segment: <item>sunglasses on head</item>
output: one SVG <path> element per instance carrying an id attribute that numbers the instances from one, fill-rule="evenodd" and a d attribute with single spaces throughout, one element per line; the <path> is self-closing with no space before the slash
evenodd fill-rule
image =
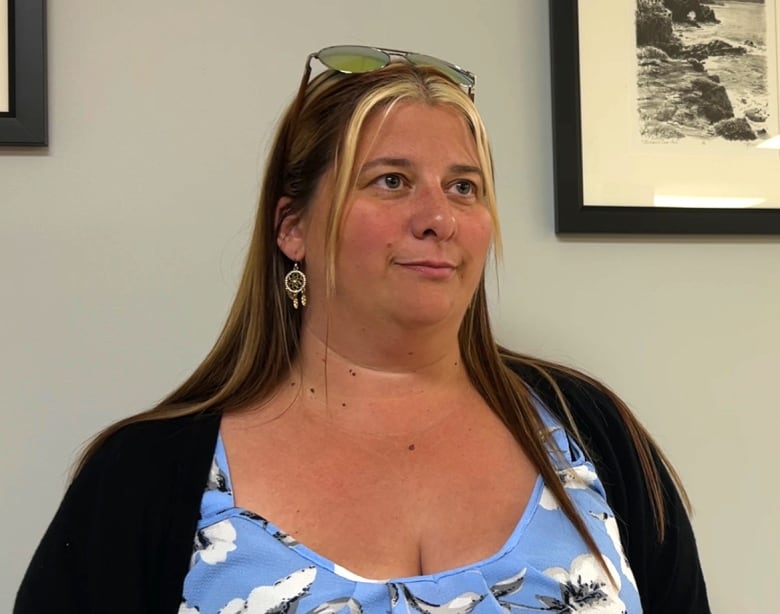
<path id="1" fill-rule="evenodd" d="M 400 57 L 414 65 L 431 67 L 438 70 L 454 82 L 464 87 L 471 100 L 474 100 L 476 78 L 474 74 L 451 63 L 432 56 L 406 51 L 366 46 L 352 45 L 326 47 L 308 56 L 304 78 L 307 82 L 311 72 L 311 60 L 316 59 L 329 68 L 345 74 L 365 73 L 384 68 L 391 63 L 393 57 Z"/>

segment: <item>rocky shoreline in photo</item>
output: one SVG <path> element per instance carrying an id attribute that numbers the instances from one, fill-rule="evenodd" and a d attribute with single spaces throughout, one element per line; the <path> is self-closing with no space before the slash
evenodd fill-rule
<path id="1" fill-rule="evenodd" d="M 745 55 L 755 42 L 747 40 L 738 46 L 717 38 L 702 44 L 685 45 L 677 33 L 685 28 L 700 28 L 719 23 L 716 3 L 697 0 L 637 0 L 636 21 L 640 128 L 643 139 L 653 142 L 672 142 L 686 137 L 721 138 L 731 141 L 752 141 L 766 134 L 763 124 L 767 118 L 766 110 L 759 107 L 745 109 L 737 118 L 729 93 L 717 75 L 706 70 L 706 60 L 711 57 Z"/>

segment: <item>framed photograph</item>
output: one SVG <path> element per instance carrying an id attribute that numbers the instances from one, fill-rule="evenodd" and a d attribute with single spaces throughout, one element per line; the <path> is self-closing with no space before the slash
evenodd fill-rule
<path id="1" fill-rule="evenodd" d="M 12 145 L 21 146 L 47 146 L 47 102 L 46 79 L 45 12 L 45 0 L 0 0 L 0 146 Z"/>
<path id="2" fill-rule="evenodd" d="M 553 0 L 549 0 L 551 50 L 556 232 L 560 234 L 625 233 L 662 234 L 780 234 L 780 68 L 780 0 Z"/>

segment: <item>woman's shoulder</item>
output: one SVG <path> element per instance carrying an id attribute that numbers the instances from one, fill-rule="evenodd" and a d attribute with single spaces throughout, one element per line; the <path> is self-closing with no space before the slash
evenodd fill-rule
<path id="1" fill-rule="evenodd" d="M 103 530 L 108 535 L 112 526 L 143 527 L 148 531 L 164 532 L 161 527 L 166 526 L 171 530 L 173 516 L 180 513 L 186 516 L 185 524 L 189 526 L 192 514 L 196 515 L 201 494 L 206 482 L 217 439 L 220 417 L 218 413 L 138 420 L 130 419 L 103 433 L 93 444 L 68 488 L 54 522 L 88 533 L 94 529 L 83 525 L 96 523 L 98 518 L 112 518 Z"/>
<path id="2" fill-rule="evenodd" d="M 617 518 L 620 536 L 638 583 L 645 612 L 709 612 L 706 590 L 693 534 L 685 505 L 676 481 L 670 472 L 661 452 L 621 400 L 604 385 L 587 375 L 565 367 L 505 351 L 505 362 L 542 403 L 565 425 L 573 422 L 605 488 L 607 499 Z M 638 441 L 646 445 L 649 458 L 657 473 L 657 486 L 663 498 L 665 532 L 662 540 L 657 527 L 657 518 L 651 498 L 646 465 L 641 462 Z"/>
<path id="3" fill-rule="evenodd" d="M 215 411 L 191 413 L 171 417 L 152 413 L 142 414 L 133 418 L 119 422 L 116 427 L 106 439 L 106 444 L 121 447 L 142 442 L 156 446 L 167 446 L 172 444 L 194 442 L 203 437 L 208 437 L 219 425 L 221 414 Z"/>
<path id="4" fill-rule="evenodd" d="M 180 587 L 171 578 L 171 569 L 177 575 L 186 565 L 196 527 L 201 494 L 205 485 L 219 427 L 219 413 L 153 419 L 132 418 L 116 424 L 98 436 L 69 487 L 32 560 L 18 593 L 15 613 L 53 611 L 105 611 L 106 600 L 121 598 L 126 606 L 122 611 L 172 611 L 180 597 Z"/>
<path id="5" fill-rule="evenodd" d="M 609 438 L 625 431 L 625 424 L 617 404 L 615 395 L 610 393 L 607 387 L 589 376 L 575 370 L 548 362 L 507 353 L 504 358 L 507 365 L 555 416 L 566 422 L 568 417 L 562 406 L 564 400 L 577 429 L 581 430 L 583 436 L 587 439 L 604 437 Z"/>
<path id="6" fill-rule="evenodd" d="M 623 402 L 603 385 L 586 375 L 569 368 L 530 358 L 509 354 L 506 358 L 506 363 L 540 401 L 543 406 L 568 430 L 583 447 L 586 455 L 594 464 L 607 493 L 608 500 L 619 516 L 626 520 L 638 510 L 643 514 L 651 510 L 646 474 L 637 444 L 644 441 L 650 454 L 653 458 L 658 453 L 652 441 L 640 435 L 639 440 L 631 434 L 631 417 L 626 416 L 627 408 L 618 406 Z M 649 513 L 643 522 L 653 517 Z"/>
<path id="7" fill-rule="evenodd" d="M 96 438 L 76 474 L 81 479 L 109 475 L 116 478 L 117 474 L 134 475 L 151 470 L 162 472 L 190 462 L 199 457 L 203 458 L 213 451 L 219 427 L 220 413 L 211 412 L 171 417 L 156 417 L 152 415 L 128 419 L 111 427 Z"/>

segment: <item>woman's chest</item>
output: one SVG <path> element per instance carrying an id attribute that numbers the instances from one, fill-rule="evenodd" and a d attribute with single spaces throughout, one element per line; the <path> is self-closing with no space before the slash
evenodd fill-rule
<path id="1" fill-rule="evenodd" d="M 254 431 L 251 442 L 227 429 L 226 448 L 236 506 L 255 512 L 307 547 L 339 565 L 367 578 L 399 577 L 434 573 L 476 562 L 499 551 L 517 525 L 537 481 L 537 472 L 515 441 L 496 419 L 466 418 L 453 429 L 445 425 L 422 434 L 387 438 L 323 428 L 309 429 L 299 424 L 296 429 L 281 425 Z"/>
<path id="2" fill-rule="evenodd" d="M 311 437 L 304 429 L 266 434 L 263 447 L 278 454 L 254 454 L 229 464 L 224 441 L 232 436 L 220 438 L 203 500 L 191 563 L 183 588 L 182 612 L 279 611 L 300 605 L 300 611 L 393 612 L 448 610 L 492 614 L 519 609 L 531 611 L 595 611 L 619 614 L 642 612 L 635 585 L 619 541 L 616 520 L 603 496 L 603 489 L 590 463 L 557 426 L 549 428 L 556 444 L 571 464 L 559 470 L 559 476 L 600 552 L 591 552 L 546 486 L 529 471 L 533 486 L 529 499 L 518 495 L 522 480 L 510 472 L 525 460 L 499 436 L 486 436 L 472 425 L 462 426 L 470 438 L 446 438 L 453 446 L 435 445 L 434 438 L 416 438 L 415 450 L 425 465 L 435 467 L 437 472 L 417 471 L 398 454 L 398 447 L 373 442 L 369 456 L 385 458 L 385 462 L 371 461 L 359 453 L 361 439 L 349 441 L 334 433 L 318 432 L 326 437 Z M 232 479 L 233 466 L 268 480 Z M 292 441 L 311 453 L 299 456 L 284 452 Z M 342 473 L 354 474 L 355 481 L 331 477 Z M 247 440 L 237 454 L 252 451 Z M 493 445 L 477 446 L 484 439 Z"/>

